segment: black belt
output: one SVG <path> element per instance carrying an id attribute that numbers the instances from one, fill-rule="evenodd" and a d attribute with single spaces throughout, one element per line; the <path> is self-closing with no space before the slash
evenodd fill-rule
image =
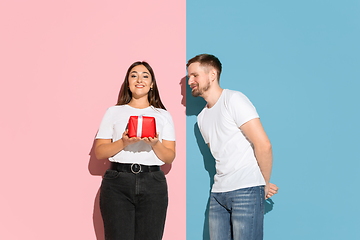
<path id="1" fill-rule="evenodd" d="M 160 166 L 155 165 L 151 166 L 143 165 L 135 163 L 129 164 L 113 162 L 111 162 L 110 167 L 111 170 L 115 170 L 119 172 L 125 172 L 132 173 L 136 174 L 144 172 L 151 172 L 160 171 Z"/>

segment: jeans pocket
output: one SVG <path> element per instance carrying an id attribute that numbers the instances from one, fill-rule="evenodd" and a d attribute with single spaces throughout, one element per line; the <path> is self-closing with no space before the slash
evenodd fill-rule
<path id="1" fill-rule="evenodd" d="M 163 172 L 164 171 L 155 171 L 157 172 L 152 172 L 152 175 L 154 179 L 160 182 L 165 182 L 166 180 L 166 178 Z"/>
<path id="2" fill-rule="evenodd" d="M 105 179 L 116 179 L 119 175 L 121 173 L 115 170 L 108 169 L 108 171 L 107 169 L 103 177 Z"/>
<path id="3" fill-rule="evenodd" d="M 265 186 L 260 186 L 260 205 L 263 216 L 265 213 Z"/>

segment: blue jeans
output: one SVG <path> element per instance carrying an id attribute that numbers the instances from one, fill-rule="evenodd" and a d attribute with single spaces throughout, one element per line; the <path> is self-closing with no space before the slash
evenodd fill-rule
<path id="1" fill-rule="evenodd" d="M 263 240 L 263 224 L 265 195 L 264 190 L 264 186 L 257 186 L 248 188 L 240 189 L 228 192 L 212 192 L 210 196 L 209 220 L 210 238 L 212 240 Z"/>
<path id="2" fill-rule="evenodd" d="M 107 170 L 102 181 L 100 193 L 100 208 L 104 224 L 105 240 L 161 240 L 163 233 L 168 203 L 168 196 L 166 179 L 163 171 L 147 172 L 136 174 L 124 172 L 119 172 L 115 170 Z"/>

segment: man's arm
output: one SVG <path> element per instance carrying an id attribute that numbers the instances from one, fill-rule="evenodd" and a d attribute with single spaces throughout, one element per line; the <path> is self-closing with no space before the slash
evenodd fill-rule
<path id="1" fill-rule="evenodd" d="M 255 156 L 261 171 L 266 183 L 265 190 L 265 196 L 267 196 L 269 192 L 270 188 L 270 180 L 273 160 L 271 144 L 263 128 L 259 118 L 255 118 L 247 122 L 240 127 L 241 130 L 245 135 L 249 141 L 253 144 L 254 148 Z"/>

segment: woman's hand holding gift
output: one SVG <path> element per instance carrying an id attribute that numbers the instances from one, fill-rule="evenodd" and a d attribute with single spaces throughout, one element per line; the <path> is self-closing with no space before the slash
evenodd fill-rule
<path id="1" fill-rule="evenodd" d="M 129 145 L 133 144 L 140 141 L 141 140 L 142 140 L 141 138 L 137 137 L 131 137 L 131 139 L 128 135 L 129 130 L 127 129 L 126 129 L 122 136 L 122 140 L 123 142 L 124 148 Z"/>
<path id="2" fill-rule="evenodd" d="M 145 137 L 140 139 L 142 140 L 146 143 L 153 147 L 155 145 L 159 142 L 159 135 L 157 132 L 154 138 L 150 137 Z"/>

